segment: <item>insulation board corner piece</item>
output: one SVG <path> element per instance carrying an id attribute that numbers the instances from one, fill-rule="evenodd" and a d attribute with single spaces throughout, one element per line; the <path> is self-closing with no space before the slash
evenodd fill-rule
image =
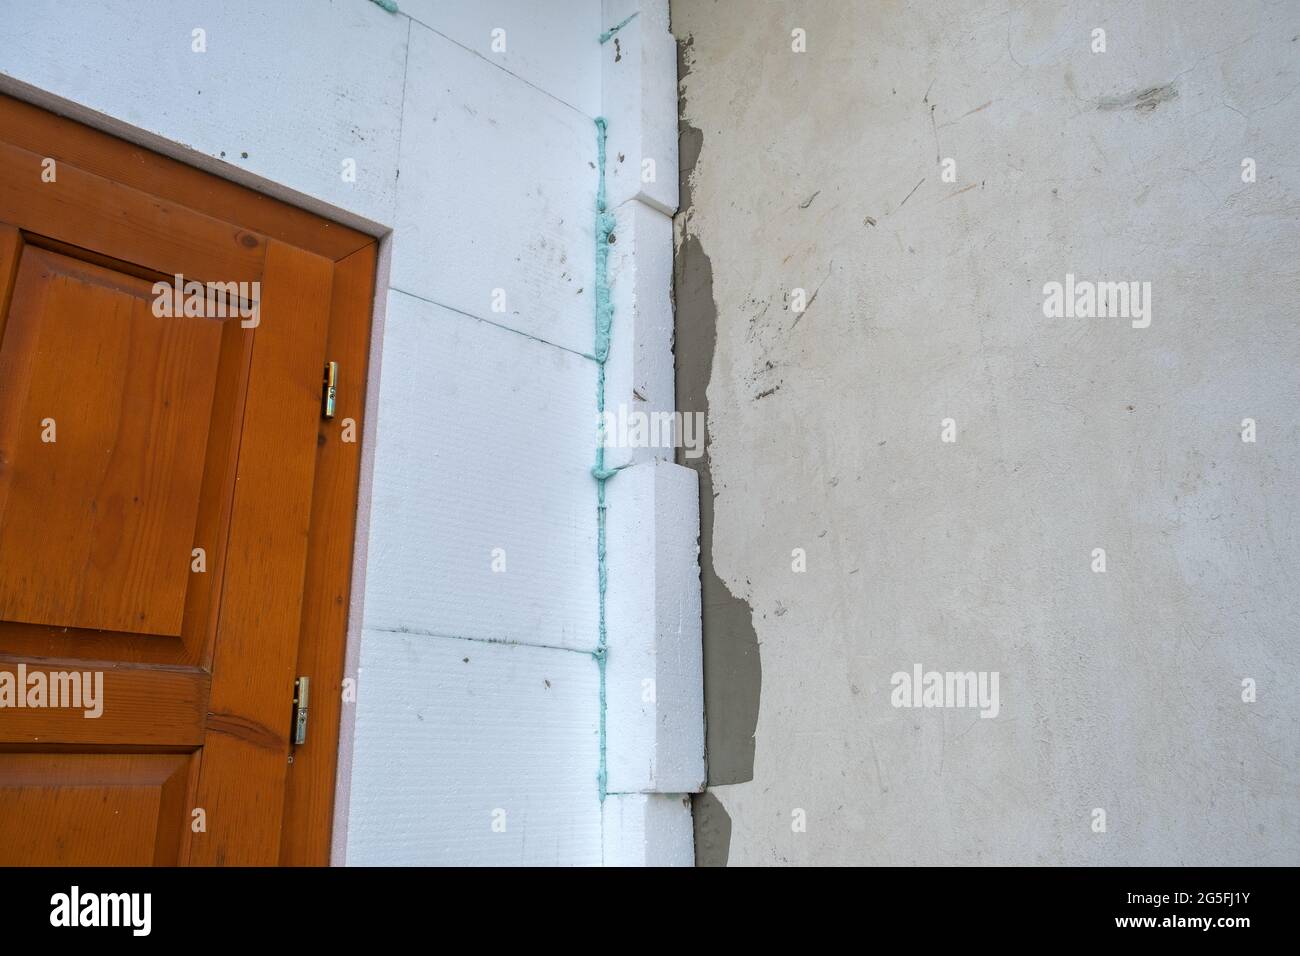
<path id="1" fill-rule="evenodd" d="M 613 330 L 606 372 L 607 441 L 606 464 L 618 468 L 656 458 L 673 460 L 678 442 L 673 415 L 674 401 L 673 312 L 671 298 L 672 268 L 672 219 L 638 201 L 629 201 L 615 210 L 617 240 L 610 251 L 610 289 L 614 305 Z"/>
<path id="2" fill-rule="evenodd" d="M 698 477 L 694 470 L 666 461 L 652 461 L 625 468 L 608 483 L 608 569 L 607 746 L 608 788 L 610 792 L 688 793 L 701 791 L 705 781 L 699 559 Z"/>
<path id="3" fill-rule="evenodd" d="M 673 35 L 667 30 L 667 15 L 650 10 L 636 15 L 602 46 L 602 114 L 609 120 L 609 160 L 607 172 L 610 208 L 616 208 L 629 199 L 639 199 L 671 217 L 677 210 L 678 198 L 677 47 Z M 611 7 L 632 11 L 639 6 L 654 8 L 659 4 L 606 3 L 608 16 Z M 608 26 L 622 22 L 630 13 L 626 12 L 616 19 L 607 19 Z"/>
<path id="4" fill-rule="evenodd" d="M 674 866 L 687 867 L 694 865 L 694 849 L 692 815 L 689 795 L 683 794 L 658 794 L 610 793 L 603 805 L 602 814 L 603 861 L 605 866 L 644 867 Z"/>

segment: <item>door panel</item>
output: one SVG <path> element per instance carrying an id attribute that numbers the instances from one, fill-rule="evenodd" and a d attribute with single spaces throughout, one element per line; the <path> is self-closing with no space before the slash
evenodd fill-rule
<path id="1" fill-rule="evenodd" d="M 0 478 L 0 620 L 175 637 L 180 635 L 221 340 L 220 321 L 201 318 L 155 318 L 151 283 L 27 245 L 23 251 L 0 346 L 0 378 L 8 382 L 0 397 L 0 444 L 7 456 Z"/>
<path id="2" fill-rule="evenodd" d="M 153 276 L 116 259 L 63 245 L 58 252 L 34 245 L 43 238 L 28 234 L 0 244 L 0 277 L 11 275 L 10 288 L 0 292 L 0 389 L 0 654 L 199 666 L 209 661 L 235 473 L 253 338 L 235 317 L 154 316 Z"/>
<path id="3" fill-rule="evenodd" d="M 0 844 L 7 865 L 111 865 L 115 866 L 174 865 L 180 861 L 181 833 L 173 822 L 183 811 L 193 757 L 189 755 L 77 755 L 9 755 L 4 758 L 4 772 L 0 774 Z"/>
<path id="4" fill-rule="evenodd" d="M 373 272 L 373 241 L 0 96 L 0 152 L 0 864 L 265 864 L 324 861 L 338 713 L 330 707 L 302 755 L 311 775 L 294 777 L 289 731 L 294 678 L 303 666 L 333 682 L 340 679 L 344 617 L 303 611 L 346 602 L 348 554 L 325 547 L 308 577 L 309 555 L 332 537 L 351 546 L 358 455 L 319 414 L 327 342 L 343 322 L 350 349 L 364 355 Z M 257 322 L 246 322 L 210 298 L 194 308 L 159 308 L 153 285 L 178 278 L 203 283 L 256 282 Z M 310 839 L 300 825 L 281 851 L 287 804 L 312 806 Z M 361 368 L 339 402 L 359 415 Z M 43 156 L 57 159 L 57 177 L 43 178 Z M 125 182 L 112 178 L 125 149 L 137 160 L 121 166 Z M 98 689 L 94 699 L 67 694 L 73 687 Z M 303 626 L 327 632 L 313 633 L 302 655 Z M 316 486 L 330 489 L 314 508 Z M 346 315 L 332 301 L 339 287 Z"/>

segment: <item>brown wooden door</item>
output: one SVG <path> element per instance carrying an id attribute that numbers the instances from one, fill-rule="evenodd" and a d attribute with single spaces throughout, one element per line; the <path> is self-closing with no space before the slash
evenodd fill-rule
<path id="1" fill-rule="evenodd" d="M 14 101 L 0 98 L 0 864 L 258 864 L 324 862 L 339 712 L 333 698 L 340 676 L 359 444 L 343 442 L 341 419 L 359 420 L 374 245 L 365 237 Z M 302 666 L 314 668 L 315 698 L 307 748 L 290 748 L 293 683 Z M 353 388 L 341 388 L 338 418 L 321 420 L 322 369 L 347 354 Z M 176 299 L 177 276 L 204 289 Z"/>

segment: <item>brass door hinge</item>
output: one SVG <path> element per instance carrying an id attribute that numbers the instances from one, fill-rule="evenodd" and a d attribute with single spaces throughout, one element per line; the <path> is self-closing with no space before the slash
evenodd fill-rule
<path id="1" fill-rule="evenodd" d="M 324 369 L 322 393 L 322 417 L 331 421 L 335 416 L 338 375 L 338 363 L 332 361 L 327 363 Z"/>
<path id="2" fill-rule="evenodd" d="M 294 688 L 292 742 L 295 746 L 305 744 L 307 737 L 307 729 L 309 712 L 310 680 L 308 676 L 300 676 L 295 681 Z"/>

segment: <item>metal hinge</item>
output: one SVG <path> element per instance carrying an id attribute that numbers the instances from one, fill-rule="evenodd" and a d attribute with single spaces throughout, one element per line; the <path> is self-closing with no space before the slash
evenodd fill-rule
<path id="1" fill-rule="evenodd" d="M 327 363 L 324 369 L 322 395 L 322 417 L 331 421 L 335 416 L 337 386 L 338 378 L 338 363 L 332 361 Z"/>
<path id="2" fill-rule="evenodd" d="M 300 676 L 295 681 L 294 687 L 292 740 L 295 746 L 305 744 L 307 737 L 307 728 L 309 711 L 310 679 L 306 676 Z"/>

